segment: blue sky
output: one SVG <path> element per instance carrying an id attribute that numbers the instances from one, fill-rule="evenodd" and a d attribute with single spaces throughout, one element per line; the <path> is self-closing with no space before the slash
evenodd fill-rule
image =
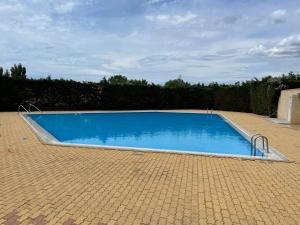
<path id="1" fill-rule="evenodd" d="M 0 65 L 8 68 L 14 63 L 22 62 L 28 69 L 28 74 L 33 77 L 42 77 L 50 74 L 55 78 L 65 78 L 79 80 L 99 81 L 104 75 L 122 74 L 134 79 L 144 78 L 151 82 L 160 83 L 176 78 L 180 75 L 184 79 L 191 82 L 231 82 L 259 77 L 270 74 L 279 74 L 291 71 L 300 72 L 300 0 L 156 0 L 4 0 L 0 0 Z"/>

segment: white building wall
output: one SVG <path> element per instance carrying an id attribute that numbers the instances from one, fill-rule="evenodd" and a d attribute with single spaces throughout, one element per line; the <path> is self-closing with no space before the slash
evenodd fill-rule
<path id="1" fill-rule="evenodd" d="M 292 89 L 288 90 L 282 90 L 278 105 L 278 112 L 277 110 L 278 119 L 283 120 L 289 123 L 294 124 L 300 124 L 300 89 Z"/>

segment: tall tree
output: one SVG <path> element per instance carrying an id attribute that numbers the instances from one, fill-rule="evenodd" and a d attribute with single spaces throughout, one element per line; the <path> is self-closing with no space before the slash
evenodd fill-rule
<path id="1" fill-rule="evenodd" d="M 21 73 L 22 77 L 25 77 L 26 79 L 26 67 L 22 67 L 22 72 Z"/>
<path id="2" fill-rule="evenodd" d="M 0 67 L 0 77 L 4 75 L 3 74 L 4 71 L 2 67 Z"/>
<path id="3" fill-rule="evenodd" d="M 179 77 L 178 79 L 170 80 L 165 83 L 164 87 L 169 88 L 186 88 L 191 86 L 191 84 L 187 82 L 186 82 Z"/>
<path id="4" fill-rule="evenodd" d="M 12 66 L 10 70 L 11 74 L 12 79 L 13 78 L 17 78 L 18 74 L 17 70 L 18 68 L 16 64 L 14 64 L 14 66 Z"/>
<path id="5" fill-rule="evenodd" d="M 19 65 L 14 64 L 13 68 L 12 66 L 10 70 L 11 72 L 11 77 L 17 79 L 26 79 L 26 68 L 21 65 L 23 64 L 17 64 Z"/>
<path id="6" fill-rule="evenodd" d="M 117 75 L 109 77 L 110 78 L 106 81 L 110 84 L 113 85 L 123 85 L 128 84 L 128 80 L 127 77 L 126 77 L 122 75 Z"/>
<path id="7" fill-rule="evenodd" d="M 10 74 L 8 70 L 6 68 L 6 70 L 4 74 L 5 77 L 10 77 Z"/>

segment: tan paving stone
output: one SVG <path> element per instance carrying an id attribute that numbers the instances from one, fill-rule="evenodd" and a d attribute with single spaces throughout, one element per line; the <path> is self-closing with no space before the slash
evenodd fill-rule
<path id="1" fill-rule="evenodd" d="M 246 113 L 221 112 L 227 117 L 251 133 L 262 133 L 268 137 L 272 146 L 287 156 L 292 162 L 272 162 L 257 160 L 243 160 L 239 159 L 163 153 L 153 153 L 147 152 L 140 156 L 136 156 L 133 151 L 110 150 L 51 146 L 42 144 L 23 120 L 15 113 L 0 113 L 0 224 L 5 224 L 8 220 L 17 221 L 21 224 L 43 223 L 52 224 L 62 224 L 67 221 L 79 224 L 159 224 L 300 224 L 300 131 L 283 125 L 273 124 L 268 118 Z"/>

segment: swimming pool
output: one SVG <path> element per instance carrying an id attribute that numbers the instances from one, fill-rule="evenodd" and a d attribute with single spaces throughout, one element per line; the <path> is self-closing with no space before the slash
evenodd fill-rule
<path id="1" fill-rule="evenodd" d="M 226 119 L 222 116 L 215 114 L 182 113 L 166 112 L 115 112 L 105 113 L 77 113 L 55 114 L 30 114 L 26 115 L 27 119 L 46 136 L 46 141 L 54 144 L 73 145 L 114 148 L 136 149 L 143 150 L 166 151 L 188 153 L 251 157 L 251 145 L 242 132 L 235 127 Z M 257 157 L 266 157 L 266 154 L 257 149 Z"/>

